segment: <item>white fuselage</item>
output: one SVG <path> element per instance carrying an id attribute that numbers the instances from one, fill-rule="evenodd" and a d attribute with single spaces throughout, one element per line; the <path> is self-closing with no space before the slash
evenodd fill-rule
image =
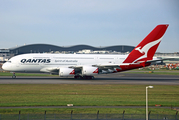
<path id="1" fill-rule="evenodd" d="M 7 61 L 9 62 L 4 63 L 3 68 L 5 70 L 15 72 L 49 72 L 45 70 L 48 69 L 55 67 L 61 68 L 65 68 L 73 66 L 95 65 L 115 65 L 113 64 L 120 65 L 126 59 L 127 55 L 122 55 L 96 54 L 44 54 L 36 53 L 38 54 L 33 53 L 35 54 L 24 54 L 13 57 L 12 58 Z"/>

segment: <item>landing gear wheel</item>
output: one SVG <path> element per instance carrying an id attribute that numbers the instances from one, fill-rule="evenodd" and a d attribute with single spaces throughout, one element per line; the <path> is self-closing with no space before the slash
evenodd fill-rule
<path id="1" fill-rule="evenodd" d="M 94 79 L 94 76 L 91 76 L 91 79 Z"/>
<path id="2" fill-rule="evenodd" d="M 94 76 L 83 76 L 83 79 L 94 79 Z"/>
<path id="3" fill-rule="evenodd" d="M 88 76 L 88 79 L 94 79 L 94 76 Z"/>
<path id="4" fill-rule="evenodd" d="M 79 77 L 78 75 L 73 77 L 76 79 L 81 79 L 82 78 L 79 74 Z"/>

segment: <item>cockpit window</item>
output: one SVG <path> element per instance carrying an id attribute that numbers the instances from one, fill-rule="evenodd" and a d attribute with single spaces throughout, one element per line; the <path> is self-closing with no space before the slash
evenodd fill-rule
<path id="1" fill-rule="evenodd" d="M 11 61 L 6 61 L 9 63 L 11 63 Z"/>

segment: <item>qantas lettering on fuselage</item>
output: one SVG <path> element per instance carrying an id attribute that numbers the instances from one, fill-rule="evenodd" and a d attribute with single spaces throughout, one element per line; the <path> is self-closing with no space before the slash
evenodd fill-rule
<path id="1" fill-rule="evenodd" d="M 23 59 L 22 58 L 21 63 L 50 63 L 51 61 L 51 59 Z"/>

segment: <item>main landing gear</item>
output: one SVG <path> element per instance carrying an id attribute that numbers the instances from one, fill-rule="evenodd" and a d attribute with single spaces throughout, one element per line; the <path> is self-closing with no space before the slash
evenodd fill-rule
<path id="1" fill-rule="evenodd" d="M 16 77 L 15 72 L 13 72 L 12 78 L 15 79 Z"/>
<path id="2" fill-rule="evenodd" d="M 94 76 L 83 76 L 77 75 L 73 77 L 76 79 L 94 79 Z"/>

